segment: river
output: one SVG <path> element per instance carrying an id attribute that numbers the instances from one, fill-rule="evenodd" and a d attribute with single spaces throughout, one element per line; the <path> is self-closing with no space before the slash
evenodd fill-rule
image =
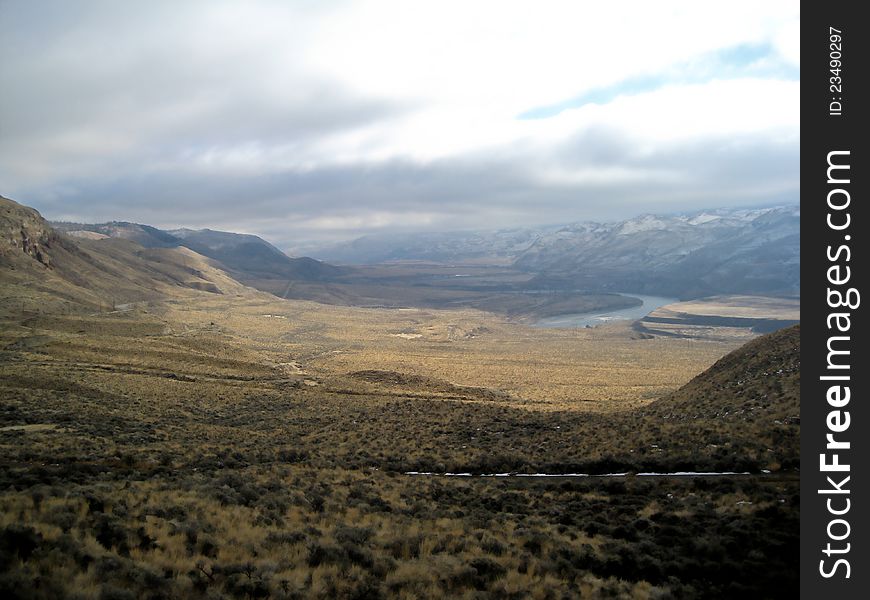
<path id="1" fill-rule="evenodd" d="M 597 311 L 590 312 L 558 315 L 541 319 L 532 325 L 536 327 L 549 328 L 574 328 L 600 325 L 611 321 L 626 320 L 634 321 L 642 318 L 662 306 L 680 301 L 675 298 L 671 298 L 625 293 L 623 295 L 637 298 L 643 301 L 643 305 L 617 309 L 605 312 Z"/>

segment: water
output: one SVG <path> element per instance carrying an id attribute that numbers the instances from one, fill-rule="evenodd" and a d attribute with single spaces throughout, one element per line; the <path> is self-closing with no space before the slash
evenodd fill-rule
<path id="1" fill-rule="evenodd" d="M 643 305 L 617 309 L 605 312 L 596 311 L 590 312 L 558 315 L 542 319 L 536 322 L 533 326 L 545 328 L 574 328 L 599 325 L 613 321 L 626 320 L 634 321 L 642 318 L 662 306 L 680 301 L 675 298 L 671 298 L 633 294 L 623 294 L 643 300 Z"/>

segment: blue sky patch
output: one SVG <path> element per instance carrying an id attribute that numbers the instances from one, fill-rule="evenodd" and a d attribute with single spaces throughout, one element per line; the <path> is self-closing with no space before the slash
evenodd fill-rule
<path id="1" fill-rule="evenodd" d="M 785 80 L 799 80 L 799 68 L 781 61 L 771 45 L 766 44 L 744 44 L 705 54 L 696 59 L 691 59 L 661 73 L 631 77 L 608 86 L 594 88 L 579 96 L 548 105 L 533 108 L 520 114 L 516 118 L 524 120 L 553 118 L 566 110 L 579 108 L 588 104 L 606 104 L 621 96 L 630 96 L 650 92 L 668 85 L 698 84 L 717 79 L 734 79 L 740 77 L 756 77 Z"/>

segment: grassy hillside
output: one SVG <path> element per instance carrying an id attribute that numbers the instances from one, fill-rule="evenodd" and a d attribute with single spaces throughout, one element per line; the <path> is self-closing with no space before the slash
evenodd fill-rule
<path id="1" fill-rule="evenodd" d="M 169 232 L 181 240 L 182 244 L 204 255 L 218 260 L 239 279 L 248 283 L 253 283 L 263 280 L 280 280 L 284 285 L 289 280 L 315 281 L 328 280 L 341 274 L 346 270 L 307 257 L 291 258 L 272 245 L 257 236 L 209 230 L 210 229 L 196 230 L 182 229 Z"/>
<path id="2" fill-rule="evenodd" d="M 15 590 L 19 597 L 168 597 L 381 598 L 618 596 L 642 598 L 731 596 L 788 597 L 797 591 L 798 482 L 787 465 L 796 455 L 797 436 L 761 440 L 744 421 L 718 418 L 715 411 L 696 418 L 689 404 L 678 419 L 655 404 L 626 411 L 586 409 L 537 410 L 538 405 L 489 390 L 381 369 L 342 374 L 316 356 L 332 347 L 308 317 L 299 318 L 287 343 L 273 343 L 259 328 L 249 337 L 241 326 L 257 318 L 282 335 L 276 306 L 248 301 L 248 318 L 235 321 L 210 307 L 191 319 L 179 319 L 199 301 L 148 304 L 148 313 L 32 317 L 3 327 L 0 402 L 0 514 L 0 590 Z M 513 479 L 414 477 L 405 471 L 501 472 L 740 471 L 773 469 L 771 476 L 682 479 Z M 323 315 L 322 326 L 336 318 Z"/>
<path id="3" fill-rule="evenodd" d="M 60 222 L 52 224 L 55 229 L 78 239 L 100 239 L 111 238 L 131 241 L 145 248 L 185 248 L 216 261 L 215 266 L 232 273 L 235 278 L 259 289 L 270 291 L 269 284 L 277 280 L 277 287 L 286 287 L 288 280 L 316 282 L 333 278 L 344 273 L 343 269 L 307 257 L 291 258 L 258 236 L 205 229 L 200 230 L 182 229 L 164 231 L 147 225 L 118 221 L 98 224 L 87 224 Z"/>
<path id="4" fill-rule="evenodd" d="M 652 413 L 683 415 L 691 413 L 705 419 L 713 418 L 759 424 L 786 423 L 800 423 L 800 324 L 755 339 L 724 357 L 680 389 L 651 405 L 648 410 Z"/>
<path id="5" fill-rule="evenodd" d="M 182 295 L 191 290 L 201 290 L 220 294 L 238 292 L 244 287 L 221 270 L 213 261 L 186 248 L 147 248 L 123 238 L 93 239 L 70 237 L 55 230 L 36 211 L 0 196 L 0 281 L 3 285 L 0 294 L 0 305 L 7 315 L 22 311 L 53 313 L 73 313 L 97 310 L 115 310 L 121 305 Z"/>
<path id="6" fill-rule="evenodd" d="M 693 440 L 696 445 L 696 460 L 716 462 L 721 456 L 741 456 L 747 468 L 798 469 L 800 464 L 800 324 L 755 339 L 727 355 L 679 389 L 639 411 L 647 426 L 657 422 L 677 440 Z"/>

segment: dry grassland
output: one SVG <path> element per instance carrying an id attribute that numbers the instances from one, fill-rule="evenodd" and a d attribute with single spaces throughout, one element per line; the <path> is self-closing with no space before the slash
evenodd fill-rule
<path id="1" fill-rule="evenodd" d="M 166 318 L 215 329 L 236 339 L 249 339 L 252 345 L 271 356 L 274 364 L 299 363 L 313 379 L 341 387 L 348 374 L 373 369 L 429 378 L 459 386 L 488 388 L 505 396 L 502 400 L 512 406 L 538 410 L 574 410 L 603 412 L 637 407 L 682 385 L 727 352 L 737 347 L 739 342 L 641 338 L 624 325 L 568 330 L 540 329 L 508 322 L 491 314 L 473 310 L 367 309 L 328 306 L 300 301 L 282 302 L 259 298 L 235 303 L 220 299 L 191 302 L 166 304 Z"/>
<path id="2" fill-rule="evenodd" d="M 799 482 L 785 471 L 794 463 L 794 426 L 747 425 L 745 421 L 642 413 L 652 399 L 680 386 L 737 344 L 699 340 L 645 339 L 623 325 L 579 330 L 533 329 L 474 310 L 358 309 L 279 299 L 243 289 L 233 296 L 180 291 L 174 300 L 134 302 L 110 313 L 9 312 L 0 326 L 0 530 L 0 596 L 39 599 L 67 597 L 85 600 L 261 598 L 525 598 L 604 597 L 651 598 L 794 594 Z M 616 470 L 755 470 L 765 467 L 784 471 L 761 478 L 578 480 L 412 477 L 405 471 L 534 472 L 610 472 Z"/>
<path id="3" fill-rule="evenodd" d="M 694 315 L 792 320 L 800 320 L 800 299 L 775 298 L 758 296 L 734 295 L 732 296 L 719 296 L 690 301 L 680 302 L 665 306 L 653 312 L 653 316 L 667 316 L 682 313 Z"/>

